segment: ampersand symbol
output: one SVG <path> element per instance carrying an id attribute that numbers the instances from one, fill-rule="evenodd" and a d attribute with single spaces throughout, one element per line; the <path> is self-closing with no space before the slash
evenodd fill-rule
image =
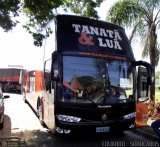
<path id="1" fill-rule="evenodd" d="M 94 43 L 93 40 L 92 42 L 93 38 L 92 36 L 87 36 L 87 33 L 86 32 L 82 32 L 80 37 L 78 39 L 81 44 L 88 45 L 86 44 L 90 45 L 94 45 Z"/>

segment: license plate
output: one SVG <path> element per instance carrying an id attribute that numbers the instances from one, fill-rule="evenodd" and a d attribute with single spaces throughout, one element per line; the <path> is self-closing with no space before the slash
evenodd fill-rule
<path id="1" fill-rule="evenodd" d="M 97 133 L 104 132 L 109 132 L 110 131 L 110 127 L 97 127 L 96 130 Z"/>

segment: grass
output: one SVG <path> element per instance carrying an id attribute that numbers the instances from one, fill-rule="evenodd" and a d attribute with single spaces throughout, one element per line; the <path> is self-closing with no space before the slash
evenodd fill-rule
<path id="1" fill-rule="evenodd" d="M 156 85 L 155 88 L 155 102 L 160 102 L 160 85 Z"/>
<path id="2" fill-rule="evenodd" d="M 155 100 L 156 102 L 160 102 L 160 90 L 159 92 L 155 92 Z"/>

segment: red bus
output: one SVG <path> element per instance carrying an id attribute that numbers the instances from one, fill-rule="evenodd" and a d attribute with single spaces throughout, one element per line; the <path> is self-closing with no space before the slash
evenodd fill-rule
<path id="1" fill-rule="evenodd" d="M 21 71 L 25 69 L 17 68 L 0 68 L 0 85 L 2 89 L 3 92 L 16 92 L 21 93 L 21 86 L 19 82 L 20 74 Z"/>
<path id="2" fill-rule="evenodd" d="M 146 125 L 147 115 L 145 102 L 149 97 L 149 90 L 152 83 L 152 68 L 150 64 L 144 61 L 135 61 L 132 49 L 126 36 L 125 30 L 121 27 L 112 23 L 97 20 L 85 17 L 66 15 L 57 15 L 55 18 L 55 50 L 50 55 L 50 59 L 47 59 L 44 64 L 44 70 L 35 70 L 26 72 L 23 87 L 23 95 L 25 100 L 32 106 L 40 120 L 41 123 L 46 125 L 50 129 L 52 133 L 70 133 L 76 131 L 83 131 L 99 133 L 119 131 L 122 131 L 135 128 L 136 124 L 140 126 Z"/>

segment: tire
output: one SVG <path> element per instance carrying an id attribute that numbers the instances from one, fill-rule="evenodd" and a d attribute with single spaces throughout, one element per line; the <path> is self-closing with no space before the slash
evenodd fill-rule
<path id="1" fill-rule="evenodd" d="M 9 84 L 6 83 L 3 87 L 4 92 L 9 92 L 10 88 L 9 89 Z"/>
<path id="2" fill-rule="evenodd" d="M 4 84 L 0 83 L 0 86 L 3 91 L 3 85 Z"/>
<path id="3" fill-rule="evenodd" d="M 41 125 L 44 126 L 45 126 L 43 119 L 43 108 L 42 104 L 40 100 L 38 100 L 37 107 L 37 116 L 39 119 Z"/>

